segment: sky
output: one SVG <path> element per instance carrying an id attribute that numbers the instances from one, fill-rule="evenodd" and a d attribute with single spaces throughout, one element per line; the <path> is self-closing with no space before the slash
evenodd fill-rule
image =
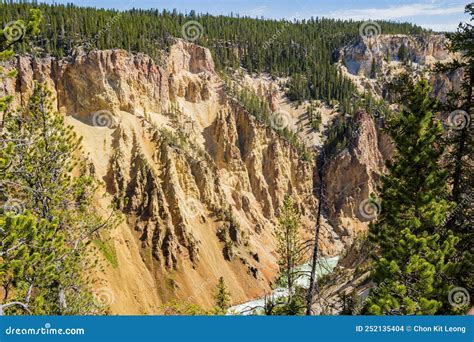
<path id="1" fill-rule="evenodd" d="M 73 3 L 77 5 L 120 9 L 141 8 L 176 9 L 182 12 L 193 10 L 199 13 L 221 14 L 226 15 L 231 13 L 255 17 L 297 19 L 307 18 L 314 16 L 333 18 L 361 20 L 370 20 L 380 19 L 414 23 L 423 27 L 439 31 L 454 31 L 460 22 L 465 22 L 469 19 L 463 8 L 468 4 L 469 0 L 358 0 L 225 0 L 64 0 L 41 0 L 47 3 Z"/>

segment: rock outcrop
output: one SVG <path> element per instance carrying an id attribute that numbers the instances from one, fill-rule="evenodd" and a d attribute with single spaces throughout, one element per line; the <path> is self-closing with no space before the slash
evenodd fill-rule
<path id="1" fill-rule="evenodd" d="M 33 91 L 34 82 L 42 82 L 52 91 L 54 109 L 65 115 L 66 120 L 83 139 L 84 151 L 93 165 L 97 179 L 103 183 L 104 197 L 97 204 L 104 208 L 112 202 L 125 216 L 124 222 L 110 234 L 118 259 L 118 268 L 106 267 L 106 272 L 96 276 L 115 294 L 111 309 L 112 313 L 160 313 L 160 303 L 176 298 L 208 306 L 212 304 L 213 289 L 219 277 L 224 276 L 235 301 L 244 301 L 268 291 L 277 270 L 273 232 L 276 222 L 276 215 L 285 195 L 290 192 L 301 210 L 307 229 L 313 225 L 316 202 L 313 196 L 313 168 L 310 162 L 303 160 L 295 149 L 272 130 L 256 121 L 244 108 L 222 90 L 222 83 L 215 71 L 210 53 L 207 49 L 178 40 L 171 48 L 162 65 L 158 65 L 148 56 L 117 50 L 95 51 L 61 59 L 19 56 L 13 64 L 18 70 L 18 78 L 4 83 L 5 92 L 14 95 L 14 105 L 24 105 Z M 140 278 L 147 279 L 147 291 L 139 283 Z"/>
<path id="2" fill-rule="evenodd" d="M 318 179 L 312 162 L 305 160 L 291 144 L 248 113 L 243 106 L 227 93 L 217 73 L 209 50 L 177 39 L 164 56 L 160 65 L 144 54 L 134 54 L 121 50 L 93 51 L 62 59 L 18 56 L 11 66 L 19 70 L 15 80 L 4 80 L 3 92 L 14 95 L 13 105 L 26 105 L 36 82 L 42 82 L 51 90 L 54 109 L 66 116 L 66 121 L 83 140 L 84 156 L 89 159 L 105 196 L 97 200 L 97 206 L 103 208 L 113 204 L 124 214 L 124 222 L 111 232 L 106 232 L 117 254 L 118 267 L 105 267 L 104 273 L 95 276 L 112 295 L 111 312 L 116 314 L 161 313 L 163 303 L 173 299 L 211 306 L 213 291 L 219 277 L 223 276 L 235 302 L 243 302 L 269 291 L 277 271 L 274 233 L 278 211 L 286 194 L 291 194 L 302 214 L 303 234 L 309 237 L 314 226 L 317 203 L 314 192 Z M 321 232 L 321 253 L 328 256 L 338 255 L 366 229 L 372 213 L 360 212 L 375 189 L 379 176 L 392 152 L 390 140 L 380 132 L 374 119 L 360 112 L 355 118 L 355 130 L 346 148 L 328 159 L 324 172 L 325 187 L 323 228 Z M 365 80 L 373 59 L 383 62 L 384 55 L 395 56 L 401 43 L 408 45 L 414 62 L 422 65 L 447 58 L 441 48 L 442 38 L 431 37 L 382 36 L 376 46 L 365 40 L 340 52 L 350 76 Z M 271 111 L 282 111 L 288 129 L 296 131 L 300 137 L 320 148 L 324 140 L 323 134 L 300 126 L 307 126 L 306 104 L 298 107 L 286 99 L 277 82 L 268 77 L 256 78 L 243 74 L 242 84 L 254 89 L 258 96 L 268 101 Z M 317 103 L 323 119 L 322 132 L 338 113 L 327 104 Z M 447 83 L 434 89 L 444 95 L 461 75 L 448 75 L 435 82 Z M 384 81 L 373 80 L 374 85 L 382 92 Z"/>
<path id="3" fill-rule="evenodd" d="M 418 36 L 410 35 L 386 35 L 382 34 L 372 37 L 364 37 L 355 44 L 345 47 L 342 51 L 342 58 L 350 73 L 354 75 L 360 75 L 369 76 L 372 68 L 372 63 L 374 60 L 379 68 L 384 63 L 388 64 L 391 62 L 402 62 L 400 59 L 400 49 L 407 48 L 405 53 L 408 61 L 421 65 L 429 65 L 438 62 L 445 61 L 451 57 L 445 46 L 447 41 L 444 35 L 422 35 Z"/>
<path id="4" fill-rule="evenodd" d="M 367 223 L 375 218 L 376 212 L 367 212 L 378 208 L 367 208 L 372 195 L 376 195 L 376 188 L 380 174 L 383 172 L 386 158 L 390 157 L 391 152 L 390 143 L 385 135 L 381 133 L 372 117 L 364 112 L 358 112 L 354 118 L 354 124 L 356 128 L 349 139 L 348 146 L 334 156 L 330 156 L 324 168 L 325 191 L 324 193 L 328 219 L 346 245 L 350 245 L 357 236 L 367 228 Z M 386 152 L 385 157 L 380 151 Z"/>
<path id="5" fill-rule="evenodd" d="M 434 93 L 441 101 L 445 101 L 447 93 L 453 90 L 458 92 L 463 73 L 460 69 L 456 72 L 436 73 L 429 69 L 437 63 L 445 63 L 451 61 L 455 56 L 446 49 L 448 41 L 444 35 L 435 34 L 429 35 L 390 35 L 383 34 L 371 37 L 363 37 L 355 43 L 347 46 L 339 51 L 341 67 L 355 82 L 359 84 L 360 89 L 366 88 L 383 97 L 390 100 L 390 95 L 385 86 L 395 77 L 405 72 L 417 77 L 427 77 L 434 88 Z"/>

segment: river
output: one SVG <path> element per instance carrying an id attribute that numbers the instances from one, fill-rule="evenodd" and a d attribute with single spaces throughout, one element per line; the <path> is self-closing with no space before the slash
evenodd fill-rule
<path id="1" fill-rule="evenodd" d="M 228 308 L 227 315 L 246 315 L 261 314 L 265 303 L 265 296 Z M 323 258 L 319 258 L 316 270 L 317 276 L 318 278 L 333 271 L 337 264 L 340 257 L 336 256 L 337 257 Z M 309 262 L 298 267 L 298 271 L 304 273 L 296 279 L 296 285 L 304 288 L 308 288 L 310 280 L 310 275 L 311 267 Z M 269 296 L 272 295 L 274 300 L 288 295 L 287 289 L 279 287 L 273 290 Z"/>

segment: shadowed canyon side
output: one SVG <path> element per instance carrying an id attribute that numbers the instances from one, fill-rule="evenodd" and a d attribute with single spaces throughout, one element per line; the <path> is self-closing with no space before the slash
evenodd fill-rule
<path id="1" fill-rule="evenodd" d="M 101 236 L 113 251 L 115 263 L 103 256 L 104 272 L 97 274 L 95 287 L 111 296 L 110 314 L 162 314 L 161 305 L 175 298 L 209 307 L 213 304 L 213 292 L 219 278 L 224 277 L 235 303 L 245 302 L 269 292 L 277 271 L 274 231 L 276 216 L 286 194 L 291 194 L 303 217 L 304 234 L 312 234 L 318 200 L 313 192 L 319 181 L 314 162 L 303 157 L 297 148 L 253 117 L 226 88 L 224 80 L 217 73 L 209 49 L 177 39 L 158 65 L 149 56 L 118 50 L 97 50 L 62 59 L 19 56 L 13 63 L 18 70 L 17 79 L 5 83 L 6 93 L 15 94 L 14 103 L 25 105 L 36 81 L 46 84 L 53 94 L 55 107 L 82 138 L 84 154 L 92 174 L 100 181 L 103 195 L 95 200 L 103 210 L 113 203 L 124 215 L 124 221 L 115 229 Z M 381 131 L 381 124 L 362 111 L 354 117 L 356 127 L 346 148 L 330 156 L 325 167 L 324 222 L 320 244 L 323 256 L 340 256 L 368 226 L 368 218 L 360 215 L 359 206 L 374 192 L 385 161 L 391 154 L 391 142 Z M 324 140 L 324 131 L 337 114 L 331 107 L 321 104 L 323 131 L 317 134 L 309 133 L 297 126 L 308 123 L 302 106 L 295 105 L 285 97 L 276 79 L 243 75 L 244 81 L 269 102 L 272 111 L 284 111 L 293 128 L 302 139 L 310 140 L 311 148 L 320 148 Z M 374 55 L 364 46 L 350 46 L 341 53 L 346 70 L 360 85 L 365 81 L 381 94 L 385 80 L 372 80 L 364 75 Z M 421 63 L 430 58 L 444 59 L 442 44 L 422 40 L 417 56 Z M 455 84 L 459 74 L 443 81 L 438 90 L 442 95 Z M 388 44 L 398 51 L 403 41 L 387 35 Z"/>

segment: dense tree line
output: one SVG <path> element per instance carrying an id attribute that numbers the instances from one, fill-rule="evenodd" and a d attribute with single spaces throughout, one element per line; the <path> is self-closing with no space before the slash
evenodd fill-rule
<path id="1" fill-rule="evenodd" d="M 450 70 L 465 69 L 461 93 L 453 95 L 444 112 L 464 111 L 466 124 L 451 132 L 446 141 L 436 114 L 440 107 L 429 97 L 430 89 L 425 80 L 415 84 L 400 78 L 406 91 L 398 97 L 404 105 L 398 115 L 389 118 L 387 130 L 395 142 L 395 156 L 382 180 L 380 191 L 382 213 L 370 227 L 370 235 L 375 246 L 372 279 L 380 288 L 369 296 L 365 311 L 376 314 L 410 314 L 463 313 L 471 303 L 456 308 L 448 299 L 453 287 L 462 287 L 472 294 L 472 159 L 472 132 L 469 125 L 472 112 L 473 62 L 472 25 L 467 24 L 451 37 L 451 51 L 463 52 L 466 58 L 443 67 Z M 17 52 L 53 55 L 59 57 L 73 55 L 79 49 L 123 48 L 130 51 L 147 53 L 160 62 L 160 54 L 181 32 L 183 25 L 190 20 L 197 20 L 203 28 L 203 34 L 196 42 L 211 49 L 219 69 L 242 66 L 250 72 L 267 72 L 274 76 L 289 76 L 288 94 L 292 100 L 325 99 L 342 113 L 329 128 L 324 153 L 332 154 L 346 147 L 357 127 L 353 117 L 359 109 L 377 116 L 389 116 L 388 108 L 369 94 L 356 94 L 351 82 L 339 74 L 333 63 L 338 49 L 358 37 L 360 23 L 316 18 L 294 22 L 180 13 L 176 11 L 134 10 L 122 12 L 73 6 L 2 2 L 0 8 L 3 25 L 21 18 L 32 17 L 28 22 L 20 22 L 25 28 L 25 34 L 43 32 L 28 41 L 20 38 L 15 47 Z M 19 200 L 23 214 L 10 211 L 11 203 L 0 211 L 0 284 L 6 294 L 0 308 L 7 313 L 47 313 L 62 314 L 95 312 L 96 308 L 86 282 L 79 275 L 88 265 L 81 252 L 86 251 L 88 241 L 98 230 L 112 224 L 91 213 L 95 182 L 74 154 L 79 151 L 80 142 L 60 115 L 51 110 L 48 91 L 38 84 L 28 106 L 14 111 L 9 108 L 9 98 L 1 98 L 2 126 L 0 156 L 1 201 Z M 270 311 L 274 314 L 302 314 L 303 296 L 294 285 L 296 265 L 301 263 L 298 232 L 299 215 L 290 198 L 286 198 L 280 213 L 277 233 L 280 274 L 280 280 L 288 289 L 288 297 L 281 309 Z M 305 154 L 306 150 L 295 134 L 276 122 L 267 104 L 248 89 L 238 89 L 227 84 L 228 90 L 257 120 L 271 128 Z M 380 22 L 383 33 L 422 33 L 421 29 L 412 25 Z M 216 313 L 223 313 L 229 306 L 229 295 L 222 277 L 216 291 Z M 7 35 L 0 34 L 0 60 L 5 61 L 13 55 L 12 44 Z M 310 108 L 311 123 L 319 127 L 321 118 Z M 174 312 L 201 312 L 194 308 L 173 308 Z M 37 6 L 44 13 L 44 20 L 39 24 L 39 12 L 29 11 Z M 398 57 L 405 61 L 407 53 L 402 45 Z M 80 177 L 71 177 L 72 169 L 83 171 Z M 472 16 L 474 12 L 471 4 L 467 10 Z"/>
<path id="2" fill-rule="evenodd" d="M 198 21 L 202 29 L 196 26 L 198 38 L 195 42 L 210 49 L 215 58 L 216 66 L 220 69 L 228 67 L 236 68 L 242 66 L 250 72 L 267 72 L 275 76 L 295 76 L 290 82 L 289 96 L 293 99 L 335 99 L 347 105 L 355 89 L 351 82 L 339 74 L 333 63 L 339 49 L 350 42 L 359 39 L 359 28 L 362 22 L 319 18 L 289 21 L 285 20 L 266 20 L 235 16 L 214 16 L 207 14 L 197 14 L 193 11 L 186 14 L 175 11 L 153 9 L 149 10 L 134 9 L 122 12 L 112 10 L 78 7 L 71 5 L 55 5 L 37 4 L 28 2 L 16 3 L 10 1 L 0 4 L 0 15 L 3 24 L 25 16 L 31 7 L 39 8 L 44 16 L 40 35 L 34 45 L 42 52 L 61 57 L 73 54 L 79 47 L 104 49 L 119 48 L 135 52 L 144 52 L 159 61 L 162 51 L 173 41 L 172 37 L 182 37 L 183 24 L 191 20 Z M 423 33 L 422 29 L 411 24 L 382 21 L 379 24 L 383 33 L 404 34 Z M 26 43 L 19 44 L 18 51 L 24 52 L 31 51 Z"/>

